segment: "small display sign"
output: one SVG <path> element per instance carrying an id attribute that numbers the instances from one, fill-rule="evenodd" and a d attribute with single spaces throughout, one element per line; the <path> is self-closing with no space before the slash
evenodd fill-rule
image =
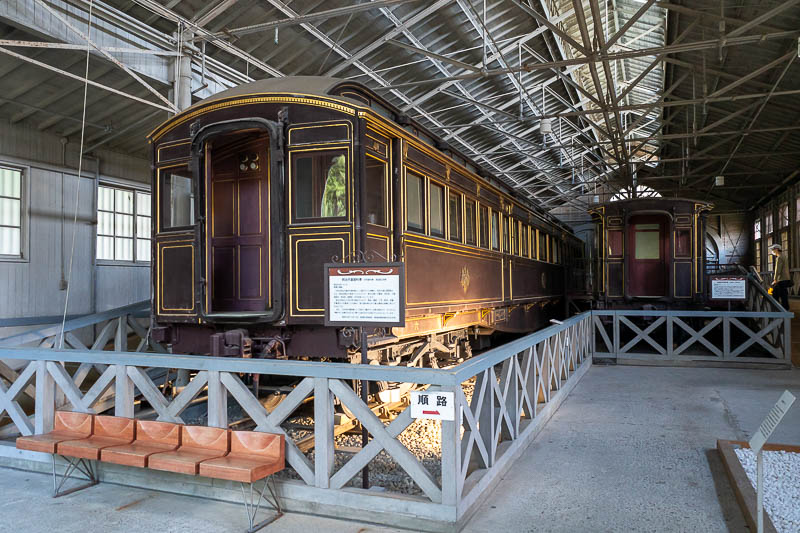
<path id="1" fill-rule="evenodd" d="M 325 326 L 356 326 L 405 327 L 404 267 L 403 263 L 359 263 L 357 264 L 325 264 Z"/>
<path id="2" fill-rule="evenodd" d="M 749 445 L 753 453 L 758 453 L 769 438 L 795 400 L 795 396 L 786 389 L 750 440 Z"/>
<path id="3" fill-rule="evenodd" d="M 746 300 L 747 282 L 746 277 L 736 276 L 718 276 L 710 278 L 711 290 L 711 299 L 720 300 Z"/>
<path id="4" fill-rule="evenodd" d="M 451 421 L 455 419 L 454 398 L 454 392 L 448 392 L 438 391 L 432 392 L 424 391 L 411 391 L 410 396 L 411 419 L 430 419 Z"/>

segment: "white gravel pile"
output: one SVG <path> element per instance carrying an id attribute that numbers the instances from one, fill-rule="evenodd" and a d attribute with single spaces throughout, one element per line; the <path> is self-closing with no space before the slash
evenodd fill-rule
<path id="1" fill-rule="evenodd" d="M 779 533 L 800 533 L 800 453 L 777 451 L 763 451 L 764 465 L 764 507 L 769 516 Z M 740 448 L 735 450 L 738 457 L 751 483 L 755 489 L 757 478 L 756 455 L 748 448 Z"/>

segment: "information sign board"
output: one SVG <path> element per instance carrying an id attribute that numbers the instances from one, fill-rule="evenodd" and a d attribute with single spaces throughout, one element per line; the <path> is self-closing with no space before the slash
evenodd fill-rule
<path id="1" fill-rule="evenodd" d="M 324 294 L 325 308 L 325 326 L 354 326 L 405 327 L 405 298 L 404 265 L 400 263 L 350 263 L 348 264 L 325 264 Z"/>
<path id="2" fill-rule="evenodd" d="M 454 398 L 454 393 L 450 392 L 436 391 L 432 392 L 424 391 L 411 391 L 410 396 L 411 419 L 424 419 L 445 420 L 450 421 L 455 419 Z"/>
<path id="3" fill-rule="evenodd" d="M 710 278 L 711 290 L 711 299 L 718 300 L 746 300 L 747 282 L 746 277 L 740 276 L 715 276 Z"/>

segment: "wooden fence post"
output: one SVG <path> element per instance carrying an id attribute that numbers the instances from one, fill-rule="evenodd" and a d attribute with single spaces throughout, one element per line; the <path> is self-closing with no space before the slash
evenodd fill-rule
<path id="1" fill-rule="evenodd" d="M 53 378 L 49 373 L 47 369 L 47 361 L 42 360 L 29 363 L 36 365 L 35 392 L 35 433 L 40 434 L 47 433 L 53 430 L 55 407 L 55 383 Z"/>

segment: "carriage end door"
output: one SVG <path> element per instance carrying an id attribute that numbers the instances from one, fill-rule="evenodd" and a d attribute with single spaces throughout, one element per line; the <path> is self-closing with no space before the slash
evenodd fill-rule
<path id="1" fill-rule="evenodd" d="M 628 234 L 629 250 L 628 259 L 629 265 L 628 296 L 635 297 L 663 297 L 667 295 L 668 281 L 667 273 L 668 241 L 666 237 L 667 219 L 665 215 L 642 215 L 630 217 L 628 225 Z"/>
<path id="2" fill-rule="evenodd" d="M 206 202 L 207 304 L 207 313 L 233 313 L 262 312 L 270 307 L 270 148 L 269 137 L 265 132 L 234 133 L 217 137 L 206 144 Z"/>

